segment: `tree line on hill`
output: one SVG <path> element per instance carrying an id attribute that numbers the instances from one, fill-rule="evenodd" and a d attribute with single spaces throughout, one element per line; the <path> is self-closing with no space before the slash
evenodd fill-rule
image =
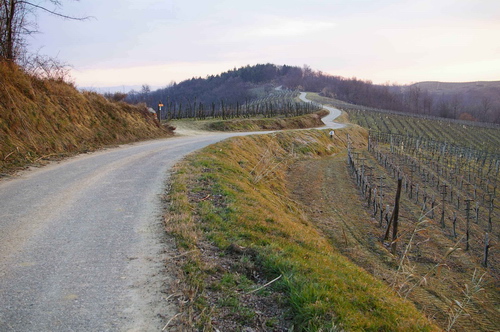
<path id="1" fill-rule="evenodd" d="M 242 103 L 248 100 L 253 100 L 268 94 L 273 85 L 283 81 L 293 72 L 297 72 L 298 77 L 302 77 L 302 72 L 301 68 L 288 66 L 277 66 L 270 64 L 260 64 L 253 66 L 248 66 L 237 69 L 230 70 L 221 74 L 207 76 L 206 78 L 196 77 L 177 83 L 173 82 L 166 87 L 155 91 L 151 91 L 148 85 L 143 85 L 141 91 L 130 91 L 126 97 L 126 101 L 134 103 L 139 102 L 145 102 L 151 107 L 155 107 L 160 101 L 163 103 L 173 102 L 178 104 L 197 103 L 201 103 L 209 105 L 213 103 L 219 104 L 221 101 L 227 104 L 231 104 Z"/>
<path id="2" fill-rule="evenodd" d="M 395 111 L 456 119 L 487 122 L 500 124 L 500 96 L 500 84 L 488 87 L 488 91 L 464 92 L 437 92 L 433 90 L 427 90 L 424 85 L 419 84 L 405 85 L 374 84 L 370 81 L 353 78 L 347 78 L 326 74 L 319 71 L 315 71 L 306 65 L 302 67 L 270 64 L 260 64 L 233 69 L 218 75 L 210 75 L 205 78 L 197 77 L 177 83 L 172 83 L 164 88 L 153 91 L 145 84 L 141 91 L 132 91 L 122 98 L 131 103 L 145 102 L 155 110 L 159 102 L 173 104 L 203 103 L 207 105 L 225 103 L 226 105 L 246 102 L 263 96 L 276 86 L 282 86 L 288 89 L 316 92 L 324 96 L 333 98 L 353 104 Z M 114 94 L 107 97 L 113 98 Z"/>

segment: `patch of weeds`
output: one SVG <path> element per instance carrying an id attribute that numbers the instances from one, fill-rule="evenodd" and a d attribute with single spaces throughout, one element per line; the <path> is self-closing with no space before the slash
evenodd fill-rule
<path id="1" fill-rule="evenodd" d="M 220 306 L 225 307 L 229 307 L 235 309 L 239 307 L 240 306 L 240 302 L 238 298 L 236 296 L 232 295 L 228 295 L 219 299 L 217 304 Z"/>
<path id="2" fill-rule="evenodd" d="M 253 282 L 247 278 L 244 274 L 236 273 L 226 273 L 222 278 L 219 283 L 222 290 L 239 290 L 244 292 L 248 292 L 253 284 Z"/>
<path id="3" fill-rule="evenodd" d="M 274 328 L 278 326 L 279 320 L 277 318 L 273 317 L 267 320 L 266 319 L 265 326 L 268 328 Z"/>
<path id="4" fill-rule="evenodd" d="M 217 180 L 217 175 L 214 173 L 212 172 L 208 173 L 208 172 L 200 175 L 198 179 L 199 182 L 207 184 L 212 184 L 213 182 L 213 181 Z"/>
<path id="5" fill-rule="evenodd" d="M 238 321 L 239 321 L 244 325 L 251 323 L 253 319 L 254 319 L 256 315 L 255 311 L 250 308 L 243 306 L 241 307 L 239 307 L 237 311 L 238 317 Z"/>
<path id="6" fill-rule="evenodd" d="M 263 225 L 258 224 L 258 225 L 255 226 L 254 229 L 256 232 L 260 232 L 265 234 L 269 232 L 270 230 L 269 228 Z"/>
<path id="7" fill-rule="evenodd" d="M 212 160 L 206 159 L 195 159 L 197 160 L 193 160 L 191 164 L 192 164 L 193 167 L 201 167 L 202 169 L 202 173 L 206 173 L 213 170 L 214 165 Z"/>
<path id="8" fill-rule="evenodd" d="M 270 232 L 274 237 L 278 237 L 288 239 L 290 238 L 290 234 L 284 231 L 275 229 Z"/>

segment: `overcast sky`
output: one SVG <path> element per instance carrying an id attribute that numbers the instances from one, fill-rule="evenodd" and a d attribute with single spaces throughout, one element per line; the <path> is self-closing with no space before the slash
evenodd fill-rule
<path id="1" fill-rule="evenodd" d="M 205 77 L 249 64 L 267 63 L 302 66 L 307 63 L 311 68 L 328 74 L 371 80 L 375 83 L 408 83 L 432 80 L 455 82 L 463 81 L 500 80 L 500 0 L 244 0 L 82 0 L 78 2 L 63 0 L 63 12 L 69 15 L 94 16 L 89 20 L 81 22 L 65 20 L 43 14 L 38 15 L 39 34 L 29 38 L 32 50 L 40 49 L 40 53 L 55 56 L 73 66 L 72 77 L 79 87 L 98 87 L 147 84 L 154 86 L 164 86 L 173 81 L 179 82 L 192 77 Z"/>

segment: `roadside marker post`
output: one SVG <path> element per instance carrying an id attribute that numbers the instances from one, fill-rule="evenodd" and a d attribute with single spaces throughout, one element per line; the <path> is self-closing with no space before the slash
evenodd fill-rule
<path id="1" fill-rule="evenodd" d="M 157 117 L 159 122 L 161 122 L 161 117 L 162 107 L 164 106 L 162 102 L 160 101 L 158 102 L 158 106 Z"/>

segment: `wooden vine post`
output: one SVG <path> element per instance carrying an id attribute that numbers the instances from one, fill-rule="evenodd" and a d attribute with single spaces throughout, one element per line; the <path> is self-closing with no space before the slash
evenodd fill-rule
<path id="1" fill-rule="evenodd" d="M 454 212 L 452 221 L 453 225 L 453 237 L 455 238 L 457 237 L 456 226 L 457 217 L 456 212 Z"/>
<path id="2" fill-rule="evenodd" d="M 465 250 L 468 251 L 469 249 L 470 227 L 470 209 L 471 211 L 470 202 L 473 200 L 471 199 L 467 199 L 466 202 L 466 246 Z"/>
<path id="3" fill-rule="evenodd" d="M 396 255 L 397 243 L 398 226 L 399 206 L 402 183 L 402 178 L 399 178 L 398 181 L 397 190 L 395 199 L 395 203 L 394 210 L 391 216 L 391 218 L 388 224 L 386 232 L 384 238 L 384 242 L 388 239 L 391 227 L 392 225 L 393 229 L 392 235 L 391 250 L 392 254 Z"/>
<path id="4" fill-rule="evenodd" d="M 487 267 L 488 265 L 488 253 L 490 246 L 488 233 L 485 233 L 484 247 L 484 251 L 483 262 L 482 262 L 484 267 Z"/>
<path id="5" fill-rule="evenodd" d="M 441 191 L 442 199 L 442 205 L 441 222 L 441 227 L 444 228 L 445 228 L 445 202 L 447 191 L 447 185 L 442 185 L 442 193 Z"/>
<path id="6" fill-rule="evenodd" d="M 489 205 L 488 214 L 488 231 L 491 232 L 492 232 L 492 214 L 494 206 L 494 197 L 491 193 L 490 195 Z"/>

